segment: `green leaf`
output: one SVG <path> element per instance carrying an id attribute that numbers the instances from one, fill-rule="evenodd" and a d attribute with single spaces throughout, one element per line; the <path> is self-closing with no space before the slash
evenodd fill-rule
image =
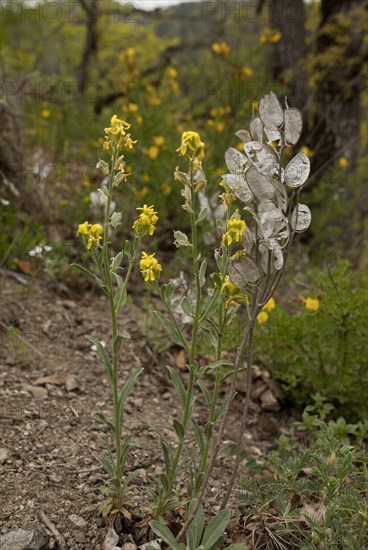
<path id="1" fill-rule="evenodd" d="M 179 397 L 182 407 L 184 407 L 186 398 L 186 393 L 185 388 L 179 375 L 175 370 L 175 369 L 170 366 L 166 366 L 169 371 L 170 376 L 173 384 Z"/>
<path id="2" fill-rule="evenodd" d="M 213 422 L 207 422 L 205 426 L 205 435 L 208 441 L 211 438 L 213 430 L 214 424 Z"/>
<path id="3" fill-rule="evenodd" d="M 200 544 L 202 536 L 204 524 L 204 515 L 203 508 L 204 507 L 200 506 L 195 517 L 189 527 L 187 533 L 187 544 L 188 548 L 192 549 L 197 549 Z M 198 500 L 195 499 L 191 501 L 189 508 L 189 514 L 190 516 Z"/>
<path id="4" fill-rule="evenodd" d="M 113 479 L 115 477 L 115 473 L 113 463 L 112 463 L 105 457 L 98 457 L 99 460 L 101 464 L 107 473 L 110 477 L 110 479 Z"/>
<path id="5" fill-rule="evenodd" d="M 184 439 L 185 434 L 185 430 L 183 424 L 176 419 L 173 419 L 173 426 L 178 436 L 181 441 Z"/>
<path id="6" fill-rule="evenodd" d="M 171 550 L 180 550 L 180 544 L 176 541 L 174 536 L 171 532 L 166 525 L 156 520 L 151 520 L 149 524 L 152 530 L 170 546 Z"/>
<path id="7" fill-rule="evenodd" d="M 204 550 L 210 550 L 213 545 L 221 538 L 225 530 L 230 518 L 231 514 L 230 510 L 225 509 L 219 512 L 208 524 L 203 537 L 202 543 L 204 547 Z"/>
<path id="8" fill-rule="evenodd" d="M 132 258 L 132 246 L 129 240 L 126 240 L 125 242 L 123 251 L 126 256 L 130 259 Z"/>
<path id="9" fill-rule="evenodd" d="M 165 469 L 167 473 L 170 471 L 172 462 L 172 454 L 169 446 L 165 440 L 161 437 L 160 441 L 160 445 L 162 449 L 164 458 L 165 468 Z"/>
<path id="10" fill-rule="evenodd" d="M 172 305 L 172 300 L 173 288 L 172 283 L 169 283 L 160 288 L 163 288 L 163 295 L 165 303 L 170 309 Z"/>
<path id="11" fill-rule="evenodd" d="M 203 435 L 199 426 L 197 422 L 194 418 L 191 418 L 191 420 L 195 435 L 201 454 L 202 456 L 203 454 L 205 445 Z"/>
<path id="12" fill-rule="evenodd" d="M 111 263 L 110 266 L 111 271 L 116 271 L 120 266 L 124 255 L 124 251 L 120 251 L 116 256 L 111 259 Z"/>
<path id="13" fill-rule="evenodd" d="M 200 284 L 203 285 L 205 281 L 206 272 L 207 268 L 207 264 L 206 260 L 203 260 L 202 264 L 201 264 L 199 272 L 199 276 Z"/>
<path id="14" fill-rule="evenodd" d="M 198 217 L 196 221 L 196 223 L 199 223 L 208 217 L 208 209 L 205 207 L 203 207 L 200 211 Z"/>
<path id="15" fill-rule="evenodd" d="M 109 428 L 115 435 L 115 427 L 113 423 L 109 420 L 107 418 L 104 414 L 99 412 L 95 412 L 95 416 L 96 416 L 101 419 L 103 423 L 109 427 Z"/>
<path id="16" fill-rule="evenodd" d="M 174 243 L 176 247 L 185 247 L 192 246 L 190 242 L 189 241 L 188 236 L 182 232 L 177 230 L 173 230 L 174 239 L 175 239 Z"/>
<path id="17" fill-rule="evenodd" d="M 193 307 L 191 302 L 187 296 L 183 296 L 183 297 L 181 300 L 180 304 L 183 311 L 186 315 L 191 316 L 193 315 Z"/>
<path id="18" fill-rule="evenodd" d="M 226 546 L 226 550 L 247 550 L 248 547 L 247 547 L 246 543 L 238 543 L 236 544 L 231 545 L 227 547 Z"/>
<path id="19" fill-rule="evenodd" d="M 165 317 L 160 312 L 156 311 L 154 313 L 158 318 L 163 327 L 167 332 L 173 341 L 177 344 L 186 348 L 186 343 L 185 341 L 180 334 L 174 324 Z"/>
<path id="20" fill-rule="evenodd" d="M 118 402 L 120 414 L 127 398 L 133 387 L 135 382 L 139 375 L 143 372 L 144 368 L 138 368 L 136 369 L 135 369 L 131 372 L 122 389 L 119 396 Z"/>
<path id="21" fill-rule="evenodd" d="M 118 283 L 118 287 L 115 293 L 114 298 L 114 304 L 116 315 L 118 315 L 121 309 L 125 304 L 127 299 L 127 294 L 124 281 L 123 280 L 117 273 L 113 272 L 113 274 L 115 277 Z"/>
<path id="22" fill-rule="evenodd" d="M 90 279 L 96 283 L 105 291 L 106 287 L 101 279 L 99 278 L 87 269 L 82 266 L 81 265 L 76 263 L 72 263 L 71 266 L 76 268 L 86 276 Z"/>
<path id="23" fill-rule="evenodd" d="M 229 366 L 234 367 L 234 363 L 233 362 L 226 359 L 222 359 L 210 363 L 203 368 L 204 372 L 208 372 L 207 371 L 212 369 L 216 369 L 223 366 Z"/>
<path id="24" fill-rule="evenodd" d="M 86 337 L 92 344 L 96 346 L 97 351 L 100 358 L 106 368 L 111 379 L 113 375 L 113 368 L 108 354 L 105 348 L 102 344 L 102 343 L 92 336 L 86 336 Z"/>

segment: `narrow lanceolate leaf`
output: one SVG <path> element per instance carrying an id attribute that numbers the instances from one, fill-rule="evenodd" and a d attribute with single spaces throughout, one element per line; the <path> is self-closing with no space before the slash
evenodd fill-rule
<path id="1" fill-rule="evenodd" d="M 173 419 L 173 426 L 178 436 L 181 441 L 184 439 L 185 434 L 185 430 L 183 425 L 177 419 Z"/>
<path id="2" fill-rule="evenodd" d="M 151 520 L 149 524 L 154 533 L 164 540 L 165 543 L 168 544 L 171 550 L 180 550 L 180 546 L 171 532 L 166 525 L 156 520 Z"/>
<path id="3" fill-rule="evenodd" d="M 98 284 L 102 289 L 105 289 L 106 287 L 101 279 L 99 278 L 91 272 L 79 264 L 75 263 L 72 263 L 71 266 L 76 268 L 86 276 L 94 282 Z"/>
<path id="4" fill-rule="evenodd" d="M 258 117 L 254 117 L 256 118 L 253 118 L 250 124 L 250 133 L 253 141 L 258 141 L 256 142 L 262 143 L 263 139 L 263 124 L 260 118 Z"/>
<path id="5" fill-rule="evenodd" d="M 245 167 L 248 162 L 246 156 L 236 149 L 231 147 L 225 152 L 225 158 L 226 164 L 231 173 L 238 174 L 243 172 Z"/>
<path id="6" fill-rule="evenodd" d="M 115 434 L 115 431 L 116 433 L 115 427 L 112 422 L 108 420 L 106 416 L 103 413 L 97 412 L 94 414 L 107 426 L 108 426 L 111 431 Z"/>
<path id="7" fill-rule="evenodd" d="M 218 541 L 223 534 L 229 521 L 231 513 L 229 510 L 222 510 L 213 518 L 211 520 L 208 524 L 203 537 L 202 544 L 205 550 L 210 550 L 214 544 Z"/>
<path id="8" fill-rule="evenodd" d="M 295 108 L 291 108 L 284 111 L 284 133 L 285 141 L 286 145 L 291 146 L 296 144 L 301 136 L 303 125 L 301 112 Z"/>
<path id="9" fill-rule="evenodd" d="M 222 176 L 223 179 L 228 186 L 238 199 L 245 203 L 249 202 L 253 199 L 253 195 L 245 178 L 243 174 L 237 173 L 232 173 L 230 174 L 226 174 Z"/>
<path id="10" fill-rule="evenodd" d="M 251 167 L 246 173 L 246 179 L 250 189 L 258 200 L 262 201 L 272 199 L 275 193 L 275 189 L 272 183 L 269 178 L 258 171 L 255 167 Z"/>
<path id="11" fill-rule="evenodd" d="M 135 382 L 139 375 L 143 372 L 144 368 L 138 368 L 133 370 L 130 374 L 123 387 L 120 393 L 118 401 L 119 405 L 119 410 L 122 411 L 122 408 L 127 398 L 133 387 Z"/>
<path id="12" fill-rule="evenodd" d="M 113 274 L 115 277 L 118 283 L 118 287 L 115 293 L 114 298 L 115 313 L 118 315 L 121 309 L 125 304 L 127 299 L 127 294 L 124 282 L 122 278 L 117 273 L 113 272 Z"/>
<path id="13" fill-rule="evenodd" d="M 203 435 L 201 430 L 197 422 L 193 417 L 191 420 L 196 440 L 200 450 L 201 455 L 203 455 L 204 449 L 204 444 L 205 446 Z"/>
<path id="14" fill-rule="evenodd" d="M 191 316 L 193 313 L 193 308 L 192 303 L 187 296 L 183 296 L 183 297 L 181 300 L 180 304 L 183 311 L 186 315 Z"/>
<path id="15" fill-rule="evenodd" d="M 92 336 L 86 336 L 87 339 L 94 345 L 95 345 L 99 356 L 105 367 L 110 377 L 112 377 L 113 368 L 112 367 L 111 361 L 107 352 L 105 348 L 102 344 L 102 343 Z"/>
<path id="16" fill-rule="evenodd" d="M 277 97 L 274 92 L 270 92 L 262 97 L 259 102 L 259 114 L 261 119 L 265 126 L 274 127 L 281 127 L 284 121 L 284 116 L 283 109 Z"/>
<path id="17" fill-rule="evenodd" d="M 203 508 L 204 507 L 200 506 L 195 517 L 189 527 L 187 533 L 187 547 L 190 549 L 197 549 L 200 544 L 202 536 L 204 524 L 204 513 Z M 189 514 L 191 514 L 198 500 L 195 499 L 191 501 L 189 508 Z"/>
<path id="18" fill-rule="evenodd" d="M 292 214 L 290 223 L 293 230 L 297 232 L 302 232 L 308 229 L 310 225 L 312 216 L 310 210 L 308 206 L 303 204 L 298 204 L 295 208 Z"/>
<path id="19" fill-rule="evenodd" d="M 164 315 L 157 311 L 153 312 L 155 313 L 163 327 L 167 332 L 175 343 L 184 347 L 187 347 L 185 341 L 173 323 L 167 319 Z"/>
<path id="20" fill-rule="evenodd" d="M 170 366 L 166 366 L 169 371 L 170 376 L 179 398 L 182 406 L 183 408 L 185 403 L 186 397 L 186 393 L 185 388 L 178 373 Z"/>
<path id="21" fill-rule="evenodd" d="M 299 152 L 288 164 L 285 169 L 285 183 L 291 187 L 298 187 L 304 184 L 309 176 L 310 168 L 310 163 L 309 159 L 303 152 Z"/>

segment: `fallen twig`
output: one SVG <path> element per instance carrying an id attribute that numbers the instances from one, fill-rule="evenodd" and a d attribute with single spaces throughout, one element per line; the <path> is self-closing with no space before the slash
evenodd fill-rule
<path id="1" fill-rule="evenodd" d="M 67 545 L 64 539 L 55 526 L 50 520 L 44 512 L 40 510 L 39 512 L 38 510 L 38 517 L 41 522 L 46 526 L 55 538 L 60 550 L 68 550 L 68 549 Z"/>

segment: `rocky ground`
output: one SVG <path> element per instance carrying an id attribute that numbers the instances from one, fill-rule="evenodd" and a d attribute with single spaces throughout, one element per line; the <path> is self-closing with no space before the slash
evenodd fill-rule
<path id="1" fill-rule="evenodd" d="M 144 367 L 144 373 L 139 377 L 134 395 L 129 398 L 126 410 L 126 430 L 135 436 L 136 445 L 131 455 L 128 470 L 139 469 L 139 474 L 132 486 L 132 519 L 116 527 L 120 538 L 106 543 L 108 528 L 106 520 L 98 515 L 96 507 L 103 498 L 99 489 L 105 476 L 96 456 L 103 450 L 98 437 L 105 431 L 94 412 L 108 410 L 108 380 L 95 351 L 84 336 L 91 334 L 108 344 L 109 322 L 105 300 L 94 288 L 72 289 L 56 282 L 9 271 L 1 270 L 0 330 L 2 342 L 0 356 L 0 550 L 37 550 L 62 548 L 75 549 L 144 548 L 147 541 L 147 527 L 136 527 L 137 522 L 145 518 L 141 505 L 147 504 L 146 489 L 152 487 L 162 467 L 162 459 L 157 437 L 149 428 L 160 427 L 174 442 L 174 436 L 167 421 L 177 410 L 177 399 L 169 382 L 165 365 L 172 364 L 186 380 L 184 351 L 168 345 L 164 351 L 158 351 L 153 339 L 144 337 L 151 312 L 139 305 L 139 297 L 130 306 L 121 323 L 133 334 L 131 340 L 127 340 L 123 355 L 123 372 L 138 366 Z M 276 446 L 279 434 L 291 434 L 289 412 L 282 409 L 282 394 L 264 367 L 258 367 L 255 372 L 256 381 L 253 395 L 252 420 L 246 435 L 248 458 L 262 465 L 265 454 Z M 215 504 L 224 488 L 233 458 L 229 456 L 223 458 L 215 472 L 209 499 Z M 234 518 L 228 541 L 246 541 L 247 529 L 239 510 L 234 502 Z M 230 441 L 235 435 L 241 409 L 241 400 L 234 404 L 226 437 Z M 245 378 L 238 382 L 239 399 L 244 398 Z"/>

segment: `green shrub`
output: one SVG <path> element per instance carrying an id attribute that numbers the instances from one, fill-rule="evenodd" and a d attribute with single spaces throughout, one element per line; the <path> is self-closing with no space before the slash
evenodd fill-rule
<path id="1" fill-rule="evenodd" d="M 367 275 L 354 273 L 347 261 L 338 261 L 334 267 L 313 276 L 308 284 L 310 289 L 309 296 L 296 298 L 296 303 L 290 305 L 295 309 L 291 314 L 282 307 L 278 307 L 270 314 L 270 318 L 260 329 L 256 343 L 256 356 L 260 357 L 272 373 L 274 377 L 285 384 L 288 394 L 295 398 L 299 404 L 307 404 L 311 402 L 311 396 L 318 392 L 340 410 L 350 420 L 367 418 L 368 397 L 367 336 L 368 303 L 367 296 Z M 309 310 L 307 305 L 316 306 L 318 310 Z"/>
<path id="2" fill-rule="evenodd" d="M 239 499 L 247 508 L 254 535 L 255 548 L 284 549 L 296 548 L 302 550 L 318 548 L 341 549 L 360 549 L 368 547 L 367 470 L 367 457 L 365 453 L 349 444 L 345 438 L 336 437 L 336 422 L 326 424 L 321 420 L 319 428 L 314 431 L 315 441 L 309 448 L 301 452 L 283 438 L 281 451 L 273 451 L 265 464 L 268 474 L 256 480 L 241 479 L 239 483 L 241 490 Z"/>

